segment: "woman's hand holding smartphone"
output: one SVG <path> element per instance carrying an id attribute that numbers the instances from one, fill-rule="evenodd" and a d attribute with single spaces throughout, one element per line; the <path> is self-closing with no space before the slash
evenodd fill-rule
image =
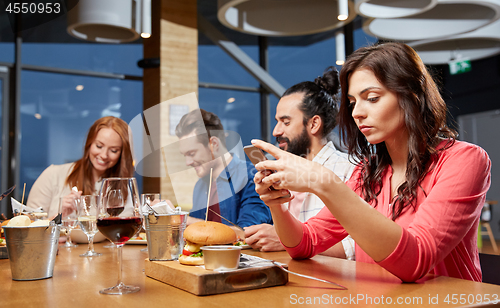
<path id="1" fill-rule="evenodd" d="M 258 148 L 252 145 L 246 145 L 248 146 L 244 146 L 244 151 L 254 166 L 260 162 L 267 160 L 267 159 L 262 151 Z M 289 191 L 288 194 L 282 197 L 283 198 L 289 198 L 291 195 Z M 270 186 L 271 191 L 272 190 L 276 190 L 274 187 Z M 272 170 L 268 170 L 269 172 L 273 173 L 276 171 Z"/>

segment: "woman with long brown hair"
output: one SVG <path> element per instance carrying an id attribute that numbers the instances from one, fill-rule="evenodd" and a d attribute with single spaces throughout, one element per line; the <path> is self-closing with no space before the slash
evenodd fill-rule
<path id="1" fill-rule="evenodd" d="M 256 189 L 270 209 L 278 235 L 291 256 L 295 258 L 308 258 L 329 248 L 349 234 L 356 241 L 356 260 L 380 265 L 404 281 L 414 281 L 430 273 L 472 280 L 482 281 L 476 240 L 480 214 L 490 182 L 491 163 L 486 152 L 478 146 L 456 140 L 456 133 L 446 123 L 447 108 L 435 83 L 417 53 L 410 47 L 401 43 L 388 43 L 359 49 L 348 58 L 340 73 L 341 93 L 341 106 L 339 112 L 339 127 L 350 156 L 358 165 L 346 185 L 332 172 L 318 165 L 280 150 L 262 141 L 251 142 L 273 155 L 278 160 L 262 162 L 256 166 L 258 170 L 278 170 L 274 173 L 260 172 L 255 175 Z M 284 189 L 312 192 L 320 197 L 327 206 L 320 213 L 303 224 L 294 219 L 282 205 L 291 198 L 279 198 L 287 193 Z M 278 191 L 268 190 L 271 185 Z"/>
<path id="2" fill-rule="evenodd" d="M 83 194 L 92 194 L 97 193 L 100 187 L 102 178 L 111 177 L 132 177 L 134 172 L 129 129 L 127 123 L 117 117 L 107 116 L 99 119 L 90 127 L 84 147 L 84 153 L 82 158 L 75 162 L 61 165 L 52 165 L 45 169 L 35 182 L 29 194 L 27 206 L 34 208 L 42 207 L 48 214 L 50 218 L 58 213 L 59 199 L 63 196 L 63 207 L 70 209 L 76 198 Z"/>

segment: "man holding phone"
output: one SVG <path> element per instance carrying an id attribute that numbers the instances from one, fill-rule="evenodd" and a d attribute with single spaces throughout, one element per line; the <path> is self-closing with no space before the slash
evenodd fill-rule
<path id="1" fill-rule="evenodd" d="M 280 148 L 294 154 L 321 164 L 335 172 L 344 182 L 348 180 L 355 166 L 349 162 L 347 154 L 341 152 L 334 148 L 333 142 L 328 140 L 328 136 L 335 127 L 338 110 L 335 98 L 339 88 L 338 72 L 332 67 L 325 70 L 323 77 L 319 77 L 313 82 L 301 82 L 286 90 L 277 105 L 275 117 L 277 121 L 273 133 Z M 245 228 L 246 243 L 262 251 L 275 251 L 284 250 L 274 227 L 269 224 L 261 224 Z M 288 209 L 294 217 L 303 222 L 314 216 L 324 207 L 324 203 L 315 194 L 307 193 L 291 192 L 295 197 L 288 205 Z M 328 250 L 325 254 L 338 257 L 352 259 L 354 255 L 354 246 L 352 240 L 348 238 Z"/>
<path id="2" fill-rule="evenodd" d="M 269 208 L 264 204 L 255 190 L 255 185 L 253 181 L 253 176 L 257 172 L 252 164 L 240 159 L 227 151 L 226 144 L 225 131 L 218 116 L 202 109 L 195 109 L 182 117 L 175 132 L 179 140 L 179 148 L 181 153 L 185 158 L 186 165 L 193 167 L 199 178 L 193 192 L 193 207 L 190 212 L 187 223 L 189 224 L 199 220 L 204 220 L 208 212 L 208 220 L 220 222 L 233 227 L 230 223 L 220 217 L 220 216 L 242 227 L 265 223 L 273 223 Z M 239 230 L 235 230 L 242 238 L 244 233 Z M 209 211 L 206 210 L 209 203 Z"/>

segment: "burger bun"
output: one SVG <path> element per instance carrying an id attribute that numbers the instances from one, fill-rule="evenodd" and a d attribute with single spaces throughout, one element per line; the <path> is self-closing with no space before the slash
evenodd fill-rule
<path id="1" fill-rule="evenodd" d="M 204 246 L 205 245 L 217 245 L 234 243 L 237 239 L 235 231 L 228 226 L 218 222 L 208 221 L 201 221 L 188 225 L 184 231 L 184 237 L 187 241 Z"/>
<path id="2" fill-rule="evenodd" d="M 178 260 L 180 264 L 187 265 L 202 265 L 204 264 L 204 260 L 203 257 L 195 257 L 183 255 L 180 255 Z"/>

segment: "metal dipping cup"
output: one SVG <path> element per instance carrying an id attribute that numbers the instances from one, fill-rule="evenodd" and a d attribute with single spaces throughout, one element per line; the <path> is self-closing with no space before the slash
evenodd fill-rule
<path id="1" fill-rule="evenodd" d="M 13 280 L 38 280 L 52 277 L 58 246 L 58 241 L 60 233 L 60 227 L 56 225 L 48 226 L 20 227 L 3 227 L 5 235 Z"/>
<path id="2" fill-rule="evenodd" d="M 184 244 L 183 233 L 186 227 L 188 212 L 180 212 L 172 214 L 146 214 L 144 217 L 146 228 L 147 241 L 149 260 L 154 261 L 164 261 L 177 260 L 182 251 Z"/>
<path id="3" fill-rule="evenodd" d="M 214 246 L 204 246 L 200 248 L 203 252 L 205 269 L 210 270 L 223 270 L 238 269 L 240 257 L 242 246 L 219 245 Z"/>

